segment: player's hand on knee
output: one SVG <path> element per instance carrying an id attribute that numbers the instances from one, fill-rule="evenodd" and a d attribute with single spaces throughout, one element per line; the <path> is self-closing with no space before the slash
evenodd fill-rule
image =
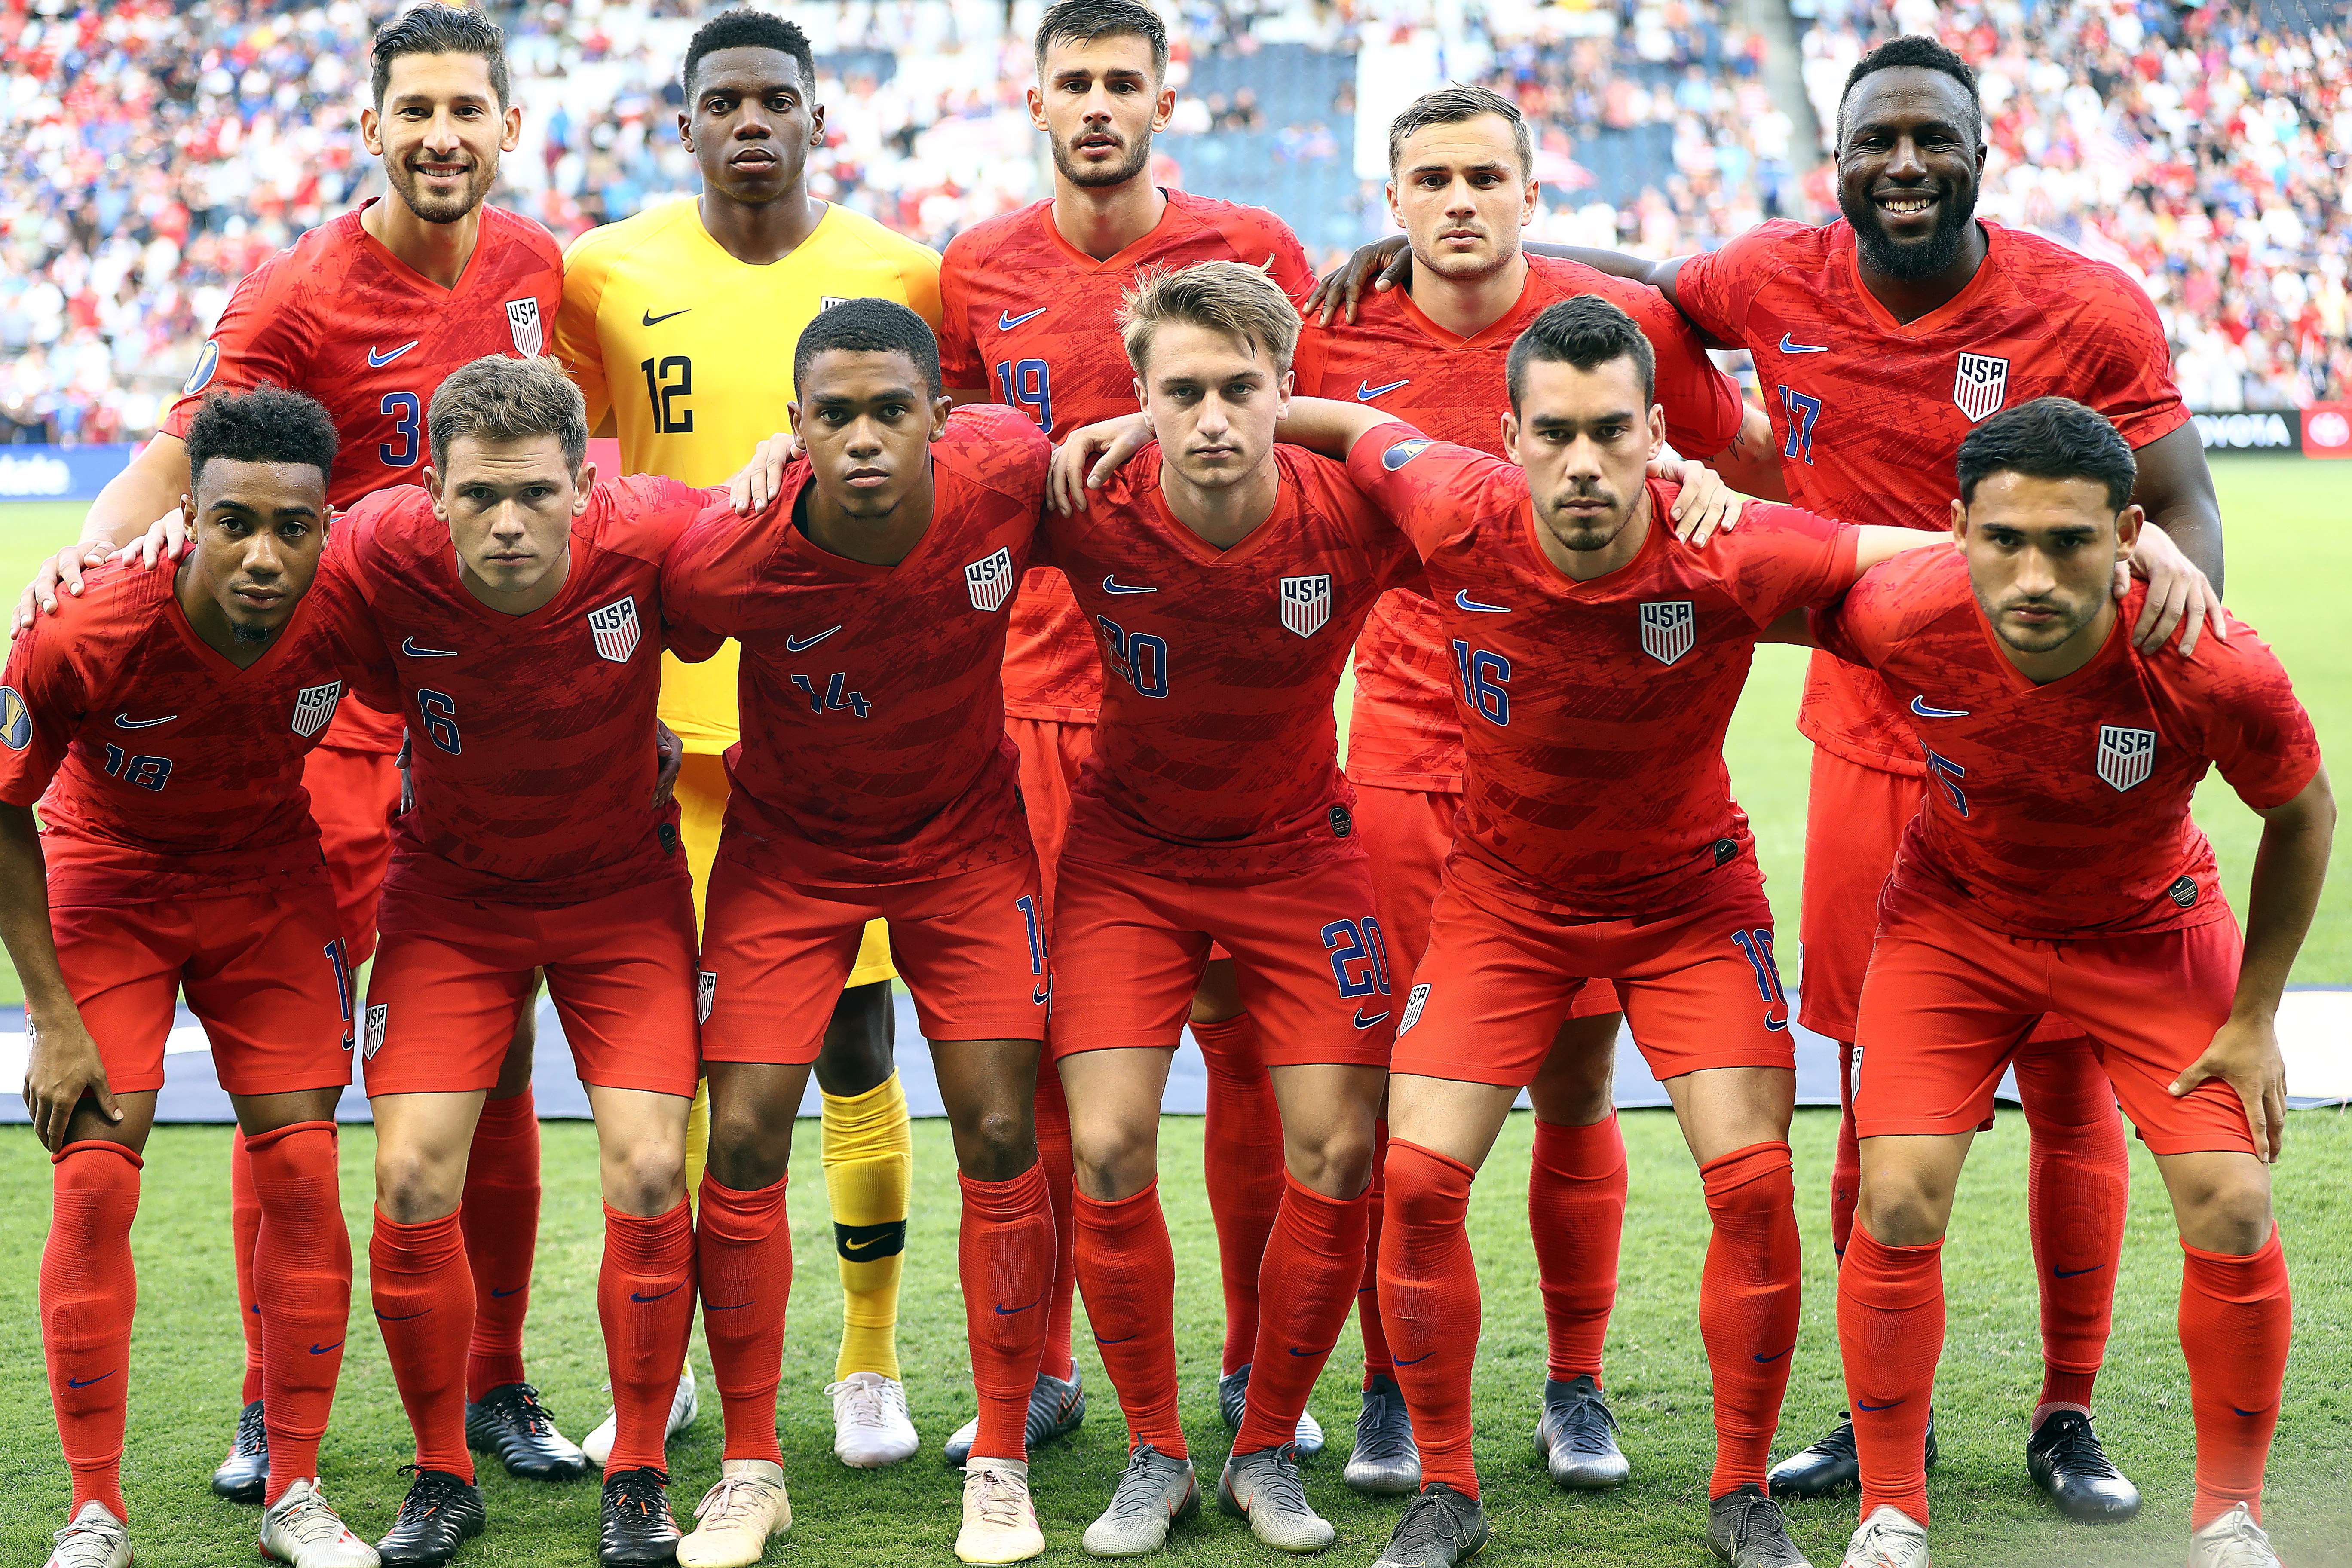
<path id="1" fill-rule="evenodd" d="M 1081 427 L 1072 432 L 1055 451 L 1049 469 L 1048 499 L 1056 512 L 1069 516 L 1087 510 L 1087 489 L 1101 488 L 1110 476 L 1154 437 L 1149 419 L 1139 411 Z"/>
<path id="2" fill-rule="evenodd" d="M 2169 1087 L 2172 1096 L 2185 1097 L 2208 1079 L 2221 1079 L 2239 1095 L 2246 1114 L 2257 1157 L 2274 1163 L 2282 1155 L 2285 1105 L 2285 1072 L 2273 1017 L 2242 1017 L 2233 1015 L 2218 1031 L 2204 1053 Z"/>
<path id="3" fill-rule="evenodd" d="M 730 503 L 739 515 L 751 515 L 763 510 L 781 490 L 783 468 L 802 451 L 795 435 L 782 430 L 761 441 L 749 462 L 728 481 Z"/>
<path id="4" fill-rule="evenodd" d="M 111 1092 L 100 1051 L 76 1012 L 65 1018 L 32 1027 L 23 1098 L 40 1142 L 53 1154 L 63 1147 L 76 1110 L 86 1094 L 92 1097 L 100 1112 L 110 1121 L 120 1122 L 122 1115 Z"/>
<path id="5" fill-rule="evenodd" d="M 2144 524 L 2127 563 L 2118 565 L 2115 593 L 2119 601 L 2128 593 L 2130 576 L 2142 577 L 2148 584 L 2146 603 L 2132 632 L 2133 646 L 2147 653 L 2160 648 L 2179 629 L 2180 657 L 2190 657 L 2201 634 L 2209 627 L 2215 637 L 2223 637 L 2221 599 L 2206 574 L 2155 524 Z"/>
<path id="6" fill-rule="evenodd" d="M 657 778 L 652 805 L 657 809 L 668 803 L 682 766 L 684 750 L 682 742 L 677 734 L 656 718 L 656 744 L 657 762 Z"/>
<path id="7" fill-rule="evenodd" d="M 1403 236 L 1391 236 L 1359 247 L 1345 264 L 1318 281 L 1300 310 L 1302 318 L 1314 318 L 1327 327 L 1337 312 L 1351 324 L 1356 321 L 1359 302 L 1369 279 L 1375 293 L 1401 286 L 1410 277 L 1410 245 Z"/>
<path id="8" fill-rule="evenodd" d="M 1670 516 L 1677 537 L 1696 546 L 1703 546 L 1718 531 L 1734 528 L 1746 499 L 1732 489 L 1712 468 L 1681 458 L 1663 458 L 1653 461 L 1646 471 L 1653 477 L 1677 483 L 1680 489 Z"/>
<path id="9" fill-rule="evenodd" d="M 106 560 L 117 563 L 134 563 L 142 569 L 152 569 L 159 561 L 175 563 L 188 551 L 188 534 L 184 515 L 176 509 L 153 523 L 146 532 L 109 555 Z"/>
<path id="10" fill-rule="evenodd" d="M 67 594 L 79 596 L 82 590 L 82 571 L 98 564 L 106 559 L 107 551 L 103 543 L 78 542 L 44 560 L 20 598 L 10 633 L 11 639 L 32 625 L 39 614 L 55 614 L 61 584 Z"/>

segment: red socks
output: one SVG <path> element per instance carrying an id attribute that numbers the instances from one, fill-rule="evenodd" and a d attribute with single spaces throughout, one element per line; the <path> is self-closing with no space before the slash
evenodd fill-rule
<path id="1" fill-rule="evenodd" d="M 2292 1327 L 2292 1304 L 2288 1274 L 2276 1228 L 2260 1252 L 2243 1257 L 2206 1252 L 2183 1244 L 2185 1259 L 2178 1326 L 2189 1368 L 2196 1439 L 2196 1489 L 2189 1526 L 2199 1530 L 2242 1500 L 2260 1521 L 2264 1465 L 2278 1417 Z"/>
<path id="2" fill-rule="evenodd" d="M 446 1472 L 471 1483 L 476 1475 L 465 1435 L 464 1354 L 471 1334 L 475 1302 L 458 1214 L 414 1224 L 396 1223 L 376 1209 L 370 1247 L 372 1303 L 400 1394 L 416 1438 L 416 1468 Z"/>
<path id="3" fill-rule="evenodd" d="M 775 1423 L 783 1331 L 793 1263 L 784 1200 L 788 1177 L 751 1194 L 729 1189 L 706 1173 L 701 1184 L 696 1239 L 706 1339 L 721 1399 L 725 1428 L 724 1458 L 782 1462 Z"/>
<path id="4" fill-rule="evenodd" d="M 1205 1062 L 1204 1181 L 1218 1242 L 1225 1302 L 1225 1330 L 1221 1371 L 1229 1374 L 1250 1362 L 1258 1331 L 1260 1268 L 1283 1196 L 1285 1171 L 1280 1116 L 1270 1078 L 1260 1058 L 1255 1021 L 1245 1013 L 1230 1019 L 1190 1026 Z"/>
<path id="5" fill-rule="evenodd" d="M 2039 1287 L 2045 1378 L 2038 1403 L 2088 1405 L 2108 1339 L 2128 1201 L 2129 1166 L 2126 1134 L 2113 1089 L 2086 1037 L 2078 1034 L 2069 1038 L 2029 1041 L 2013 1060 L 2031 1137 L 2029 1154 L 2029 1227 Z"/>
<path id="6" fill-rule="evenodd" d="M 1048 1330 L 1047 1298 L 1053 1287 L 1056 1247 L 1048 1184 L 1041 1166 L 1034 1164 L 1020 1175 L 1001 1183 L 978 1181 L 958 1174 L 963 1200 L 959 1246 L 959 1276 L 966 1306 L 970 1352 L 979 1405 L 979 1426 L 971 1453 L 983 1458 L 1026 1460 L 1025 1432 L 1028 1408 Z"/>
<path id="7" fill-rule="evenodd" d="M 1421 1455 L 1423 1484 L 1443 1481 L 1475 1500 L 1480 1494 L 1471 1452 L 1471 1375 L 1481 1327 L 1481 1302 L 1475 1267 L 1466 1237 L 1465 1220 L 1474 1172 L 1458 1162 L 1404 1141 L 1391 1140 L 1386 1168 L 1386 1207 L 1380 1262 L 1380 1292 L 1385 1326 Z"/>
<path id="8" fill-rule="evenodd" d="M 1546 1320 L 1549 1379 L 1564 1382 L 1583 1374 L 1601 1382 L 1603 1347 L 1614 1302 L 1628 1186 L 1626 1155 L 1618 1119 L 1613 1111 L 1600 1123 L 1571 1127 L 1536 1120 L 1528 1204 Z"/>
<path id="9" fill-rule="evenodd" d="M 1713 1228 L 1702 1275 L 1699 1318 L 1711 1371 L 1717 1452 L 1708 1496 L 1718 1499 L 1746 1484 L 1763 1488 L 1799 1325 L 1802 1287 L 1800 1237 L 1793 1211 L 1793 1183 L 1790 1146 L 1779 1141 L 1748 1146 L 1699 1167 Z"/>
<path id="10" fill-rule="evenodd" d="M 1840 1068 L 1841 1116 L 1833 1160 L 1831 1206 L 1832 1245 L 1836 1258 L 1843 1259 L 1850 1244 L 1859 1196 L 1860 1165 L 1854 1108 L 1856 1046 L 1849 1040 L 1837 1042 Z"/>
<path id="11" fill-rule="evenodd" d="M 1148 1443 L 1171 1458 L 1189 1457 L 1179 1416 L 1172 1314 L 1174 1262 L 1156 1183 L 1129 1198 L 1105 1202 L 1075 1193 L 1076 1262 L 1097 1346 L 1126 1416 L 1131 1448 Z"/>
<path id="12" fill-rule="evenodd" d="M 1394 1377 L 1394 1365 L 1379 1308 L 1377 1282 L 1379 1248 L 1385 1205 L 1385 1170 L 1388 1128 L 1385 1119 L 1376 1121 L 1371 1178 L 1367 1192 L 1367 1232 L 1357 1300 L 1358 1321 L 1364 1348 L 1365 1365 L 1362 1386 L 1369 1390 L 1375 1376 Z"/>
<path id="13" fill-rule="evenodd" d="M 1307 1187 L 1285 1171 L 1285 1192 L 1261 1266 L 1260 1297 L 1272 1305 L 1261 1314 L 1245 1415 L 1232 1451 L 1244 1455 L 1291 1442 L 1314 1386 L 1344 1325 L 1363 1268 L 1370 1199 L 1369 1191 L 1348 1200 L 1334 1199 Z"/>
<path id="14" fill-rule="evenodd" d="M 476 1297 L 473 1337 L 467 1355 L 467 1398 L 477 1402 L 492 1387 L 525 1381 L 522 1339 L 535 1253 L 541 1196 L 540 1131 L 532 1091 L 528 1089 L 514 1099 L 484 1102 L 471 1145 L 460 1213 Z"/>
<path id="15" fill-rule="evenodd" d="M 246 1346 L 246 1363 L 241 1403 L 248 1405 L 262 1397 L 262 1336 L 257 1296 L 255 1288 L 255 1255 L 261 1222 L 260 1205 L 254 1191 L 251 1163 L 242 1128 L 233 1132 L 231 1167 L 231 1209 L 234 1260 L 241 1330 Z"/>
<path id="16" fill-rule="evenodd" d="M 665 1452 L 667 1419 L 691 1331 L 696 1299 L 697 1245 L 691 1211 L 682 1197 L 671 1211 L 654 1218 L 629 1215 L 604 1205 L 605 1247 L 597 1289 L 599 1316 L 604 1338 L 616 1417 L 615 1437 L 607 1464 L 608 1474 L 645 1467 L 667 1469 Z"/>
<path id="17" fill-rule="evenodd" d="M 1860 1517 L 1866 1519 L 1879 1505 L 1893 1506 L 1923 1527 L 1928 1521 L 1924 1445 L 1935 1376 L 1945 1336 L 1946 1304 L 1940 1262 L 1942 1242 L 1909 1247 L 1885 1247 L 1857 1225 L 1838 1275 L 1838 1329 L 1849 1405 L 1857 1440 L 1862 1488 Z"/>
<path id="18" fill-rule="evenodd" d="M 1061 1080 L 1049 1057 L 1040 1064 L 1034 1110 L 1039 1166 L 1047 1185 L 1055 1230 L 1055 1270 L 1047 1303 L 1046 1332 L 1038 1369 L 1067 1382 L 1076 1375 L 1072 1346 L 1074 1300 L 1076 1283 L 1075 1262 L 1076 1226 L 1072 1212 L 1075 1173 L 1070 1116 Z"/>
<path id="19" fill-rule="evenodd" d="M 72 1513 L 96 1500 L 121 1520 L 129 1518 L 120 1482 L 127 1406 L 128 1359 L 137 1289 L 129 1237 L 139 1201 L 142 1157 L 122 1145 L 94 1140 L 69 1142 L 53 1157 L 53 1219 L 39 1267 L 38 1298 L 47 1374 L 63 1450 L 73 1478 Z"/>
<path id="20" fill-rule="evenodd" d="M 274 1504 L 289 1484 L 317 1477 L 319 1446 L 329 1421 L 348 1331 L 353 1255 L 340 1200 L 337 1131 L 331 1121 L 297 1123 L 247 1140 L 253 1185 L 263 1214 L 256 1252 L 256 1272 L 272 1283 L 261 1302 L 265 1417 L 270 1459 L 264 1504 Z"/>

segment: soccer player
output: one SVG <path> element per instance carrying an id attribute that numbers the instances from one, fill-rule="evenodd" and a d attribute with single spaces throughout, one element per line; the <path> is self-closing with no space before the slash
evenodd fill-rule
<path id="1" fill-rule="evenodd" d="M 806 158 L 825 134 L 811 46 L 799 26 L 761 12 L 732 9 L 710 17 L 693 36 L 684 55 L 679 135 L 703 176 L 698 200 L 666 204 L 583 236 L 569 251 L 554 348 L 585 394 L 593 429 L 609 422 L 620 437 L 624 469 L 706 485 L 723 481 L 759 438 L 785 426 L 792 388 L 778 371 L 793 361 L 796 337 L 819 310 L 849 297 L 874 296 L 907 303 L 936 329 L 940 321 L 938 256 L 856 212 L 809 194 Z M 815 1065 L 822 1098 L 822 1150 L 843 1289 L 843 1332 L 832 1386 L 837 1457 L 861 1468 L 896 1463 L 917 1451 L 896 1349 L 898 1300 L 911 1181 L 911 1138 L 904 1093 L 895 1068 L 887 936 L 878 922 L 869 929 Z M 730 644 L 699 666 L 664 657 L 661 716 L 687 746 L 677 786 L 681 833 L 701 920 L 730 787 L 721 754 L 738 740 L 736 651 Z M 708 1138 L 707 1089 L 688 1126 L 688 1191 L 696 1186 Z M 673 1432 L 693 1417 L 695 1391 L 688 1372 L 673 1407 Z M 596 1458 L 611 1434 L 601 1426 L 583 1445 Z"/>
<path id="2" fill-rule="evenodd" d="M 373 40 L 372 102 L 359 115 L 365 150 L 382 158 L 390 194 L 310 232 L 239 283 L 163 428 L 89 509 L 80 542 L 44 567 L 18 609 L 18 626 L 79 592 L 80 571 L 178 507 L 191 482 L 184 436 L 205 395 L 271 383 L 308 392 L 329 408 L 341 437 L 327 499 L 340 509 L 384 486 L 415 482 L 425 458 L 422 416 L 444 376 L 486 353 L 539 354 L 562 292 L 562 270 L 556 242 L 537 224 L 488 203 L 500 159 L 520 134 L 499 29 L 478 11 L 425 3 L 386 22 Z M 463 1215 L 478 1274 L 476 1331 L 467 1367 L 469 1436 L 520 1475 L 562 1480 L 585 1473 L 585 1459 L 554 1427 L 525 1374 L 520 1352 L 540 1207 L 538 1124 L 530 1083 L 533 1035 L 527 1008 L 477 1131 Z M 376 907 L 400 789 L 401 720 L 345 700 L 305 771 L 352 964 L 364 964 L 376 946 Z M 241 1142 L 231 1164 L 236 1275 L 247 1352 L 243 1415 L 214 1489 L 244 1500 L 257 1499 L 267 1464 L 255 1262 L 259 1210 Z"/>
<path id="3" fill-rule="evenodd" d="M 380 491 L 346 515 L 349 550 L 331 563 L 357 678 L 385 709 L 410 715 L 413 805 L 400 816 L 379 919 L 384 938 L 369 979 L 362 1054 L 377 1136 L 375 1220 L 370 1248 L 372 1303 L 416 1439 L 415 1479 L 379 1551 L 384 1564 L 444 1564 L 486 1521 L 467 1446 L 465 1372 L 476 1299 L 459 1209 L 477 1118 L 542 969 L 596 1121 L 605 1225 L 597 1299 L 618 1423 L 604 1477 L 600 1563 L 668 1563 L 679 1536 L 667 1508 L 664 1440 L 696 1301 L 694 1230 L 684 1191 L 682 1139 L 697 1073 L 695 938 L 687 870 L 656 758 L 660 562 L 709 496 L 662 478 L 595 481 L 582 396 L 552 359 L 488 356 L 446 377 L 428 410 L 426 485 Z"/>
<path id="4" fill-rule="evenodd" d="M 1922 552 L 1879 569 L 1812 620 L 1819 645 L 1910 695 L 1907 725 L 1931 779 L 1886 884 L 1859 1012 L 1861 1189 L 1856 1226 L 1839 1279 L 1839 1333 L 1861 1458 L 1863 1522 L 1844 1560 L 1849 1568 L 1923 1568 L 1928 1562 L 1923 1431 L 1946 1319 L 1940 1256 L 1961 1165 L 2002 1073 L 2048 1012 L 2079 1024 L 2165 1179 L 2185 1256 L 2179 1319 L 2197 1439 L 2190 1568 L 2263 1568 L 2278 1562 L 2260 1524 L 2264 1462 L 2279 1414 L 2293 1311 L 2266 1166 L 2282 1152 L 2285 1086 L 2274 1014 L 2324 882 L 2336 811 L 2311 725 L 2270 648 L 2225 614 L 2191 658 L 2137 649 L 2105 580 L 2144 526 L 2133 451 L 2112 422 L 2073 401 L 2043 397 L 1986 419 L 1959 446 L 1951 528 L 1964 553 Z M 2243 940 L 2219 886 L 2212 847 L 2189 817 L 2190 795 L 2210 765 L 2264 821 Z"/>
<path id="5" fill-rule="evenodd" d="M 709 899 L 702 962 L 703 1057 L 711 1093 L 712 1137 L 699 1205 L 704 1323 L 726 1418 L 725 1466 L 677 1559 L 687 1568 L 742 1568 L 789 1522 L 775 1404 L 793 1256 L 783 1204 L 793 1122 L 836 994 L 870 921 L 884 919 L 932 1053 L 955 1142 L 963 1203 L 959 1262 L 981 1416 L 967 1470 L 957 1556 L 969 1563 L 1022 1562 L 1045 1549 L 1028 1495 L 1026 1431 L 1055 1264 L 1054 1219 L 1030 1117 L 1053 983 L 1047 965 L 1035 853 L 1017 795 L 1018 757 L 1003 731 L 1001 671 L 1012 595 L 1033 551 L 1051 449 L 1016 411 L 982 407 L 950 416 L 931 329 L 905 305 L 858 298 L 831 307 L 801 330 L 793 355 L 793 426 L 806 457 L 787 468 L 766 509 L 748 521 L 721 507 L 688 534 L 663 570 L 662 599 L 678 652 L 705 658 L 730 637 L 740 641 L 743 742 L 727 756 L 732 791 Z"/>
<path id="6" fill-rule="evenodd" d="M 194 493 L 183 502 L 191 552 L 171 571 L 98 567 L 54 619 L 43 616 L 17 637 L 0 683 L 0 934 L 24 984 L 31 1043 L 24 1094 L 37 1135 L 53 1158 L 54 1220 L 41 1258 L 39 1303 L 47 1378 L 74 1488 L 70 1521 L 58 1532 L 49 1568 L 128 1568 L 133 1554 L 121 1477 L 136 1289 L 130 1237 L 176 994 L 182 992 L 206 1031 L 248 1147 L 261 1213 L 260 1379 L 269 1441 L 259 1550 L 305 1568 L 371 1568 L 377 1559 L 319 1495 L 317 1455 L 339 1375 L 352 1272 L 340 1200 L 334 1108 L 352 1069 L 348 965 L 302 781 L 302 758 L 320 739 L 344 691 L 331 614 L 310 595 L 329 530 L 327 488 L 338 438 L 328 411 L 300 395 L 267 388 L 211 398 L 183 427 Z"/>
<path id="7" fill-rule="evenodd" d="M 2134 640 L 2152 651 L 2179 625 L 2190 647 L 2221 577 L 2221 521 L 2200 443 L 2171 378 L 2168 343 L 2146 293 L 2124 273 L 2040 237 L 1973 217 L 1985 153 L 1982 107 L 1968 64 L 1932 38 L 1905 36 L 1869 53 L 1849 73 L 1838 121 L 1839 222 L 1818 227 L 1770 222 L 1704 256 L 1657 262 L 1582 248 L 1554 252 L 1660 288 L 1714 344 L 1747 349 L 1767 395 L 1790 498 L 1807 510 L 1849 521 L 1944 530 L 1951 458 L 1969 431 L 2000 408 L 2048 394 L 2069 395 L 2109 416 L 2139 454 L 2137 500 L 2207 576 L 2158 563 Z M 2128 1518 L 2139 1495 L 2107 1458 L 2090 1422 L 2090 1398 L 2107 1336 L 2126 1205 L 2127 1158 L 2114 1095 L 2079 1027 L 2053 1016 L 2018 1056 L 2017 1079 L 2032 1140 L 2030 1226 L 2041 1298 L 2045 1377 L 2029 1427 L 2027 1470 L 2064 1512 L 2080 1519 Z M 1851 1229 L 1856 1184 L 1850 1049 L 1880 888 L 1925 785 L 1897 697 L 1874 678 L 1822 656 L 1811 673 L 1799 726 L 1814 742 L 1802 904 L 1801 1022 L 1843 1046 L 1844 1119 L 1832 1184 L 1832 1240 L 1842 1252 Z M 1843 1420 L 1822 1439 L 1774 1468 L 1775 1491 L 1817 1497 L 1856 1479 L 1851 1424 Z"/>

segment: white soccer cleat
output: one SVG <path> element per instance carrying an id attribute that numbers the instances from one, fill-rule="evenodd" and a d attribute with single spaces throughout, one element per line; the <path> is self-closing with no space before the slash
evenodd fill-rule
<path id="1" fill-rule="evenodd" d="M 843 1463 L 853 1468 L 881 1468 L 905 1461 L 919 1449 L 919 1439 L 908 1415 L 903 1386 L 898 1380 L 868 1372 L 858 1372 L 824 1388 L 834 1401 L 835 1431 L 835 1452 Z"/>
<path id="2" fill-rule="evenodd" d="M 1004 1564 L 1030 1560 L 1043 1553 L 1044 1541 L 1029 1493 L 1027 1463 L 975 1457 L 966 1468 L 961 1525 L 955 1547 L 957 1559 L 970 1564 Z"/>
<path id="3" fill-rule="evenodd" d="M 781 1466 L 766 1460 L 725 1460 L 720 1481 L 707 1493 L 696 1510 L 698 1524 L 677 1545 L 676 1559 L 681 1568 L 747 1568 L 760 1562 L 770 1539 L 789 1532 L 793 1519 Z"/>
<path id="4" fill-rule="evenodd" d="M 351 1531 L 319 1492 L 315 1479 L 294 1481 L 264 1513 L 257 1545 L 263 1556 L 302 1568 L 378 1568 L 379 1557 L 375 1549 Z"/>
<path id="5" fill-rule="evenodd" d="M 2242 1501 L 2192 1534 L 2188 1568 L 2280 1568 L 2279 1560 L 2264 1531 L 2254 1521 L 2248 1505 Z"/>
<path id="6" fill-rule="evenodd" d="M 667 1425 L 666 1443 L 691 1426 L 698 1415 L 698 1400 L 695 1376 L 690 1363 L 681 1372 Z M 582 1440 L 581 1449 L 600 1471 L 607 1465 L 616 1436 L 617 1412 L 609 1406 L 602 1422 Z"/>
<path id="7" fill-rule="evenodd" d="M 132 1552 L 126 1524 L 96 1500 L 88 1501 L 66 1527 L 53 1533 L 54 1548 L 46 1568 L 131 1568 Z"/>
<path id="8" fill-rule="evenodd" d="M 1852 1538 L 1841 1568 L 1929 1568 L 1930 1562 L 1926 1530 L 1897 1510 L 1882 1504 L 1865 1519 Z"/>

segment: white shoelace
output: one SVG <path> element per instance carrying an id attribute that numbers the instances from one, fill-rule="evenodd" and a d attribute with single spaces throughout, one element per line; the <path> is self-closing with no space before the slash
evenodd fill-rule
<path id="1" fill-rule="evenodd" d="M 2218 1539 L 2207 1538 L 2210 1544 L 2210 1562 L 2213 1568 L 2273 1568 L 2278 1561 L 2264 1531 L 2255 1523 L 2244 1504 L 2239 1504 L 2215 1522 L 2226 1526 L 2226 1532 Z"/>
<path id="2" fill-rule="evenodd" d="M 836 1419 L 846 1419 L 856 1426 L 878 1429 L 889 1425 L 891 1395 L 897 1393 L 895 1385 L 886 1381 L 844 1381 L 828 1384 L 824 1392 L 835 1401 Z M 897 1402 L 903 1407 L 903 1398 L 901 1394 Z"/>
<path id="3" fill-rule="evenodd" d="M 994 1529 L 1013 1530 L 1022 1526 L 1024 1507 L 1028 1496 L 1026 1484 L 1018 1478 L 992 1468 L 974 1472 L 978 1494 L 973 1500 L 973 1508 L 984 1523 Z"/>
<path id="4" fill-rule="evenodd" d="M 110 1518 L 71 1522 L 52 1535 L 58 1556 L 64 1563 L 84 1562 L 101 1565 L 128 1541 L 127 1526 Z"/>
<path id="5" fill-rule="evenodd" d="M 1872 1524 L 1857 1546 L 1866 1554 L 1864 1561 L 1872 1564 L 1872 1568 L 1895 1568 L 1913 1560 L 1920 1539 L 1908 1531 L 1885 1522 Z"/>
<path id="6" fill-rule="evenodd" d="M 723 1479 L 709 1489 L 696 1511 L 696 1518 L 714 1526 L 724 1527 L 737 1523 L 764 1502 L 766 1496 L 774 1490 L 772 1484 L 757 1477 L 735 1476 Z"/>
<path id="7" fill-rule="evenodd" d="M 343 1523 L 322 1497 L 314 1491 L 278 1516 L 279 1528 L 298 1542 L 306 1545 L 331 1543 L 345 1532 Z"/>

